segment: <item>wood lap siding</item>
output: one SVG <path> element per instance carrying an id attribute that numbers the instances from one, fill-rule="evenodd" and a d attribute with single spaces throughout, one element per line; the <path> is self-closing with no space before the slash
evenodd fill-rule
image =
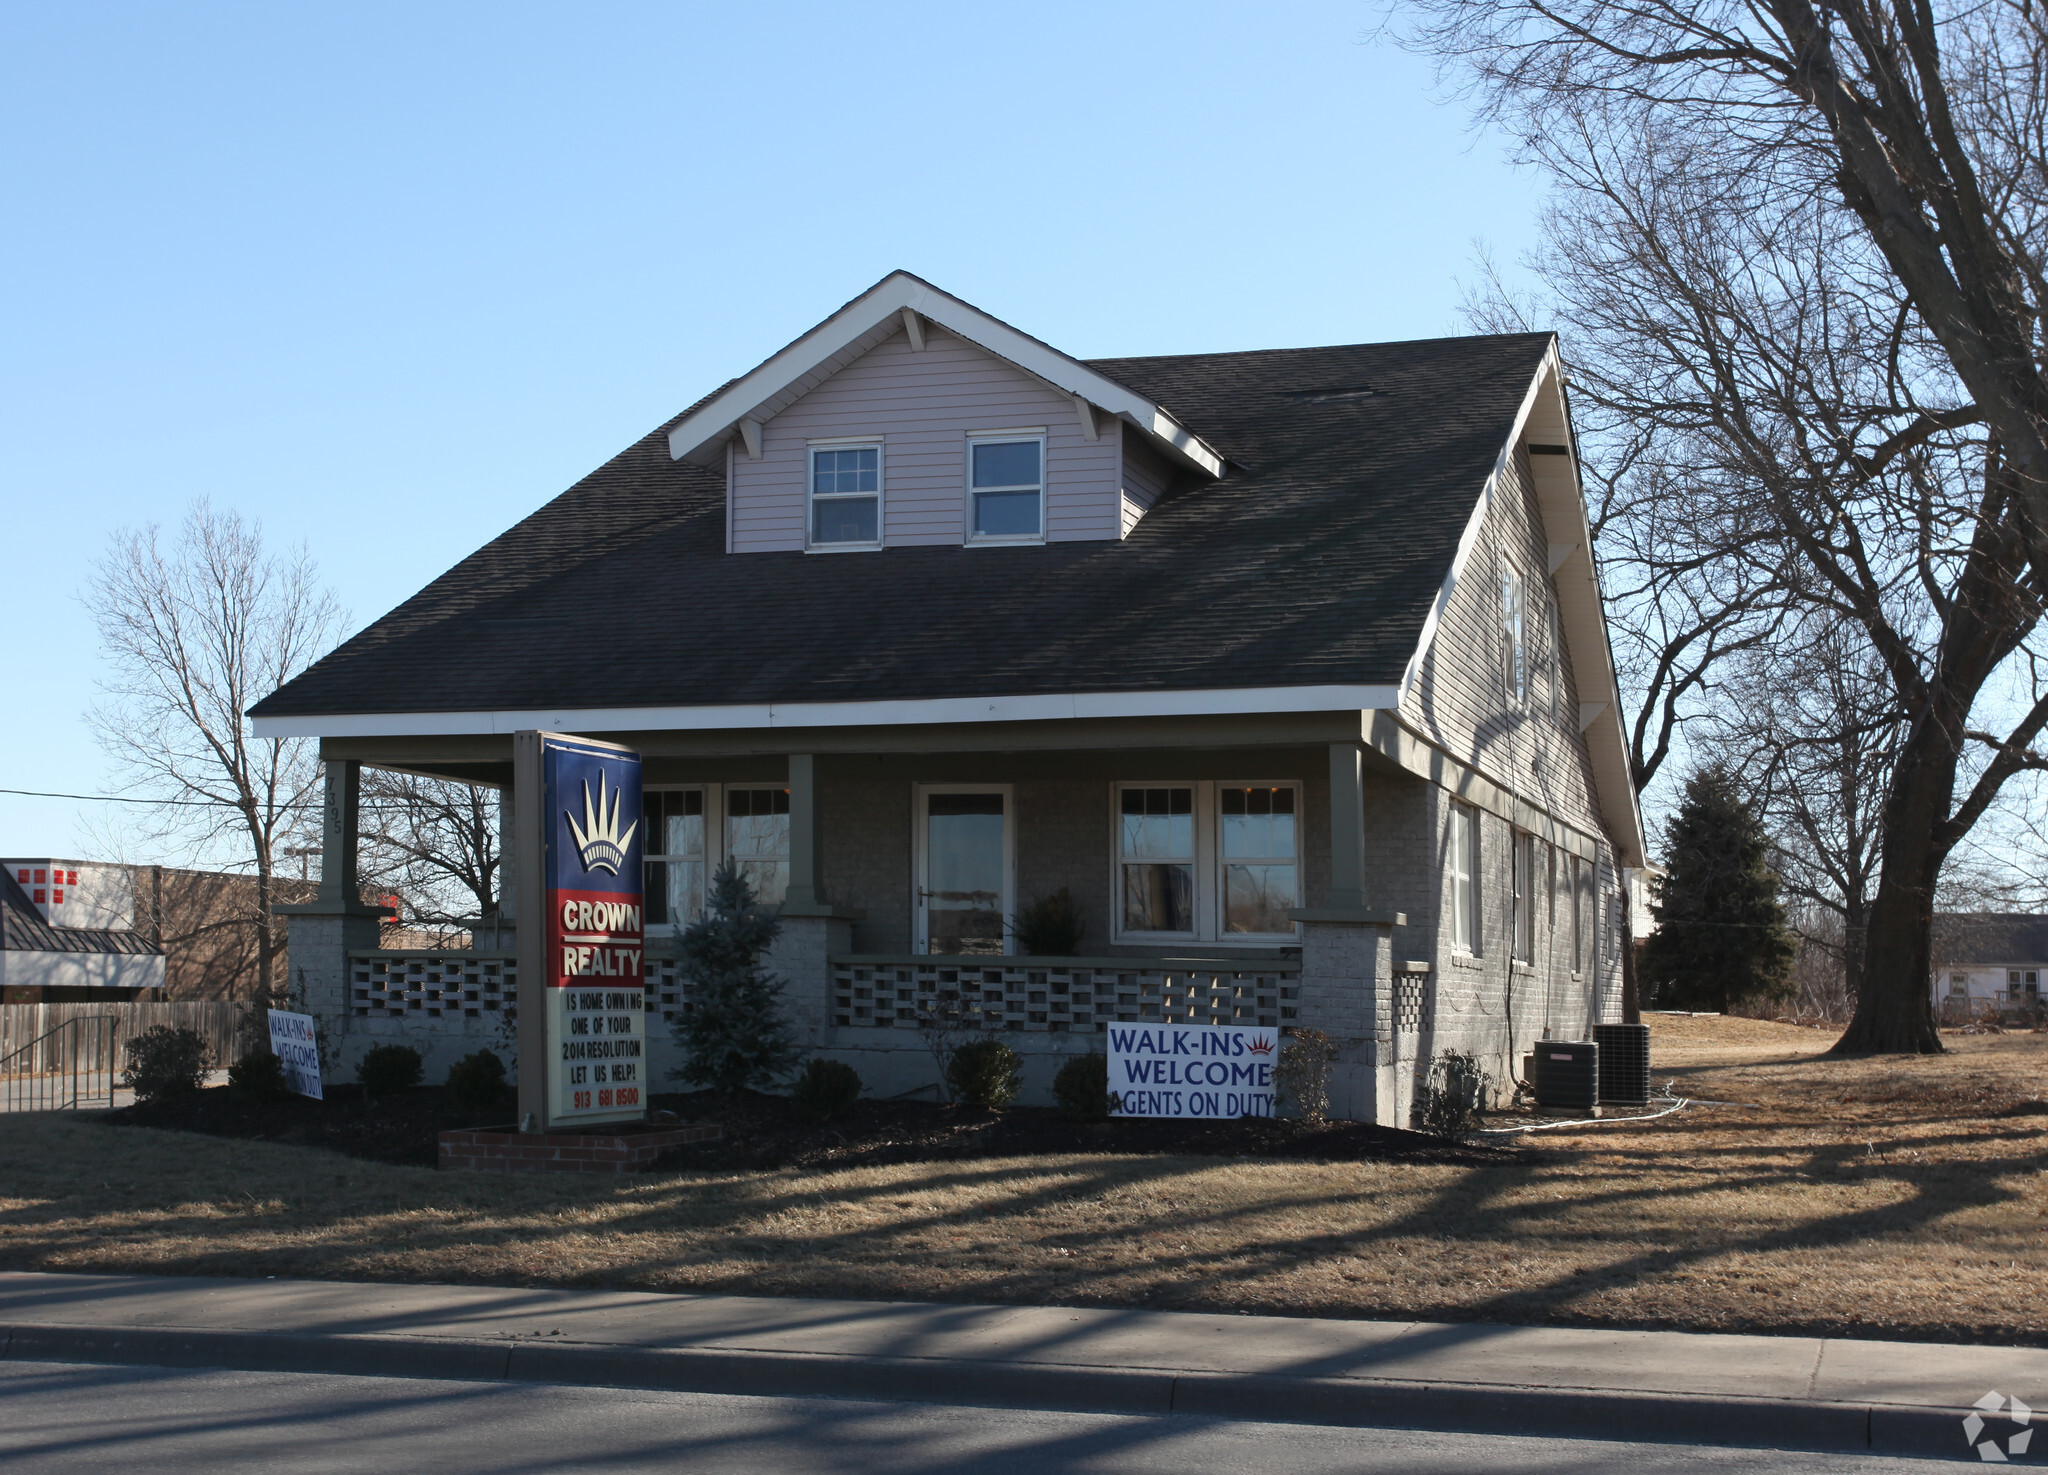
<path id="1" fill-rule="evenodd" d="M 958 544 L 965 535 L 965 436 L 970 431 L 1043 426 L 1047 433 L 1047 540 L 1115 539 L 1121 532 L 1117 442 L 1113 421 L 1092 444 L 1083 438 L 1071 399 L 933 325 L 919 354 L 900 332 L 831 376 L 765 425 L 761 460 L 732 459 L 731 548 L 736 553 L 803 549 L 809 441 L 837 437 L 878 436 L 884 444 L 884 543 L 896 546 Z"/>
<path id="2" fill-rule="evenodd" d="M 1554 721 L 1549 688 L 1552 647 L 1550 607 L 1556 597 L 1547 573 L 1547 544 L 1525 449 L 1519 448 L 1503 472 L 1473 548 L 1447 604 L 1415 684 L 1403 702 L 1403 718 L 1453 756 L 1538 807 L 1595 835 L 1603 832 L 1584 742 L 1577 725 L 1578 699 L 1567 656 L 1557 662 L 1566 686 Z M 1525 636 L 1530 675 L 1528 695 L 1518 708 L 1509 700 L 1504 682 L 1500 628 L 1500 579 L 1505 566 L 1521 572 L 1525 594 Z"/>
<path id="3" fill-rule="evenodd" d="M 1140 432 L 1125 424 L 1122 428 L 1122 465 L 1120 507 L 1122 537 L 1127 535 L 1164 492 L 1171 478 L 1171 471 L 1165 462 L 1144 440 Z"/>

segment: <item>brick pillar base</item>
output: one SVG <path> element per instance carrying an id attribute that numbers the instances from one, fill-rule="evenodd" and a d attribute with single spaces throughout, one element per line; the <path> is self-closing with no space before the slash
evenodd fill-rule
<path id="1" fill-rule="evenodd" d="M 1410 1100 L 1404 1100 L 1394 1057 L 1391 931 L 1406 921 L 1400 914 L 1367 912 L 1360 908 L 1300 909 L 1291 914 L 1302 926 L 1302 962 L 1298 1024 L 1326 1031 L 1338 1047 L 1330 1084 L 1332 1114 L 1340 1118 L 1406 1128 Z"/>

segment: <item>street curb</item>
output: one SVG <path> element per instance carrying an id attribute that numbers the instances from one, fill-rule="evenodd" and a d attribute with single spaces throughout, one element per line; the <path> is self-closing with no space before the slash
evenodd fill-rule
<path id="1" fill-rule="evenodd" d="M 0 1359 L 554 1384 L 758 1396 L 826 1397 L 1158 1416 L 1173 1415 L 1308 1424 L 1835 1452 L 1956 1455 L 1962 1442 L 1960 1411 L 1936 1407 L 1623 1391 L 1443 1383 L 702 1348 L 642 1348 L 529 1339 L 485 1341 L 434 1337 L 18 1324 L 0 1327 Z"/>

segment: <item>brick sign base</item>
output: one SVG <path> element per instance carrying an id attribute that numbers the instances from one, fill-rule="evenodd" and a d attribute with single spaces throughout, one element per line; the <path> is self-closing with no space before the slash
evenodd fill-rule
<path id="1" fill-rule="evenodd" d="M 438 1134 L 438 1156 L 440 1169 L 622 1173 L 648 1168 L 668 1148 L 719 1139 L 722 1130 L 714 1125 L 693 1125 L 636 1131 L 527 1134 L 511 1128 L 446 1130 Z"/>

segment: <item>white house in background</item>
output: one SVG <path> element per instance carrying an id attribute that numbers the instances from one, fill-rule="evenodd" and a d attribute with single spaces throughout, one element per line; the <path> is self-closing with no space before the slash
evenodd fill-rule
<path id="1" fill-rule="evenodd" d="M 2048 915 L 2020 913 L 1942 913 L 1935 916 L 1935 966 L 1931 983 L 1936 1008 L 1979 1007 L 2022 1008 L 2040 1005 L 2048 975 Z"/>

